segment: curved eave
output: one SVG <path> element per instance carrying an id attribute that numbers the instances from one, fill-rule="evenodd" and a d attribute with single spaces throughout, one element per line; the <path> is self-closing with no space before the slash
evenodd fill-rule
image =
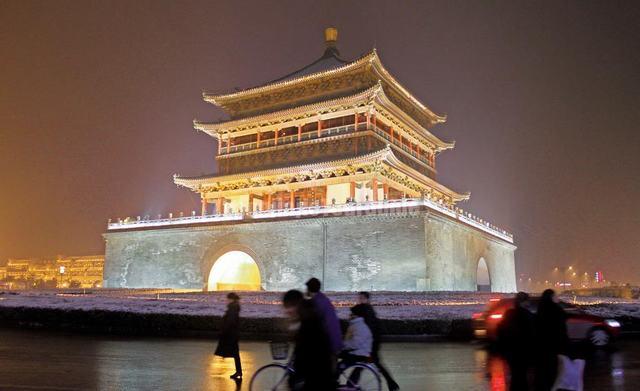
<path id="1" fill-rule="evenodd" d="M 433 143 L 438 149 L 440 151 L 454 148 L 455 143 L 451 142 L 446 142 L 442 140 L 429 131 L 410 116 L 403 112 L 402 109 L 392 102 L 385 93 L 383 89 L 375 96 L 375 102 L 379 103 L 383 107 L 390 111 L 392 115 L 410 126 L 410 128 L 418 132 L 426 139 Z"/>
<path id="2" fill-rule="evenodd" d="M 446 115 L 442 116 L 435 113 L 420 101 L 397 81 L 387 70 L 383 65 L 378 55 L 376 49 L 372 49 L 373 57 L 371 63 L 376 71 L 381 77 L 383 79 L 396 88 L 408 99 L 426 113 L 429 117 L 433 118 L 435 124 L 446 122 Z"/>
<path id="3" fill-rule="evenodd" d="M 381 89 L 379 84 L 353 95 L 310 104 L 293 108 L 241 119 L 217 123 L 207 123 L 194 120 L 194 128 L 215 137 L 219 138 L 221 134 L 226 133 L 237 128 L 247 127 L 251 128 L 263 126 L 264 123 L 280 123 L 282 118 L 289 118 L 293 116 L 310 117 L 317 114 L 317 111 L 323 109 L 331 109 L 340 106 L 348 105 L 355 106 L 368 103 L 376 94 Z"/>
<path id="4" fill-rule="evenodd" d="M 226 94 L 211 94 L 207 92 L 203 92 L 203 99 L 207 102 L 223 108 L 229 103 L 233 101 L 258 95 L 266 92 L 288 87 L 297 84 L 305 83 L 337 74 L 349 71 L 368 64 L 371 64 L 376 74 L 386 82 L 391 85 L 427 115 L 436 124 L 446 122 L 446 116 L 441 116 L 435 113 L 422 103 L 397 81 L 386 69 L 381 62 L 375 48 L 371 52 L 356 60 L 344 66 L 325 71 L 317 72 L 312 74 L 297 78 L 275 83 Z"/>
<path id="5" fill-rule="evenodd" d="M 314 171 L 341 166 L 353 164 L 374 162 L 384 156 L 388 148 L 386 148 L 372 153 L 351 158 L 335 160 L 325 162 L 309 164 L 264 170 L 228 175 L 221 176 L 189 177 L 182 178 L 178 175 L 174 175 L 174 183 L 177 185 L 190 188 L 195 190 L 200 186 L 210 183 L 232 181 L 240 180 L 248 178 L 259 178 L 268 176 L 288 174 L 303 172 Z"/>
<path id="6" fill-rule="evenodd" d="M 250 178 L 257 179 L 279 175 L 283 175 L 318 171 L 343 166 L 380 162 L 384 162 L 400 172 L 423 184 L 436 190 L 449 197 L 455 202 L 463 201 L 469 199 L 470 193 L 462 194 L 458 193 L 439 183 L 407 165 L 397 158 L 390 147 L 389 146 L 375 152 L 357 157 L 330 161 L 321 163 L 316 163 L 243 173 L 230 175 L 218 176 L 211 176 L 190 178 L 188 177 L 182 178 L 177 175 L 173 177 L 175 184 L 196 191 L 209 184 L 243 180 Z"/>
<path id="7" fill-rule="evenodd" d="M 385 160 L 395 168 L 400 171 L 405 173 L 410 177 L 420 181 L 426 185 L 433 188 L 450 197 L 456 202 L 465 201 L 470 198 L 470 193 L 463 193 L 465 194 L 458 193 L 439 183 L 407 165 L 397 158 L 397 157 L 388 146 L 384 151 L 389 151 L 385 156 Z"/>
<path id="8" fill-rule="evenodd" d="M 343 72 L 350 70 L 367 63 L 371 57 L 375 54 L 375 50 L 358 59 L 341 67 L 338 67 L 330 70 L 317 72 L 297 78 L 260 86 L 249 88 L 244 90 L 226 94 L 212 94 L 207 92 L 203 92 L 203 98 L 205 101 L 221 107 L 230 101 L 264 93 L 272 90 L 290 86 L 301 82 L 305 82 Z"/>
<path id="9" fill-rule="evenodd" d="M 409 127 L 434 145 L 437 151 L 441 151 L 454 148 L 455 143 L 443 141 L 404 112 L 387 97 L 380 81 L 376 85 L 362 92 L 349 96 L 275 112 L 247 118 L 219 123 L 207 123 L 194 121 L 194 128 L 219 139 L 222 134 L 244 127 L 254 128 L 282 122 L 282 118 L 289 119 L 293 116 L 298 116 L 302 118 L 308 118 L 317 115 L 317 111 L 324 109 L 330 111 L 340 106 L 357 106 L 375 103 L 386 110 L 400 122 L 406 123 Z"/>

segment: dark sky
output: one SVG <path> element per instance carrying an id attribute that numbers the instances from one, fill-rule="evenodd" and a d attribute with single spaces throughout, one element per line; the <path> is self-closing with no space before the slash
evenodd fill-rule
<path id="1" fill-rule="evenodd" d="M 224 115 L 200 99 L 202 90 L 225 92 L 273 79 L 315 60 L 323 51 L 322 29 L 332 24 L 339 29 L 339 48 L 344 58 L 354 58 L 376 46 L 386 67 L 435 112 L 448 115 L 448 122 L 433 130 L 440 138 L 457 141 L 455 150 L 443 153 L 438 160 L 439 180 L 458 191 L 471 191 L 473 198 L 462 207 L 514 232 L 519 248 L 516 254 L 518 273 L 533 273 L 543 279 L 553 265 L 573 265 L 583 271 L 604 270 L 606 278 L 640 282 L 640 2 L 596 1 L 445 1 L 333 2 L 281 1 L 8 1 L 0 0 L 0 26 L 0 258 L 104 252 L 102 237 L 108 218 L 198 210 L 198 196 L 173 186 L 171 174 L 195 175 L 214 171 L 214 139 L 192 130 L 192 119 L 213 120 Z"/>

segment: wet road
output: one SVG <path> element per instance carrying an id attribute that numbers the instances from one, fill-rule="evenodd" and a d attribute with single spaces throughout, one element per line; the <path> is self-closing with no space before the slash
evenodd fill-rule
<path id="1" fill-rule="evenodd" d="M 84 336 L 28 331 L 0 330 L 0 390 L 210 390 L 225 391 L 248 389 L 248 378 L 238 386 L 227 377 L 233 372 L 233 360 L 213 357 L 214 342 L 207 340 L 124 338 Z M 504 390 L 504 374 L 501 360 L 491 358 L 479 345 L 465 343 L 389 343 L 384 345 L 383 358 L 403 390 Z M 586 390 L 631 390 L 640 388 L 640 340 L 627 340 L 618 342 L 618 349 L 611 352 L 596 352 L 587 364 Z M 259 342 L 241 343 L 241 354 L 246 375 L 250 374 L 258 367 L 271 361 L 268 344 Z"/>

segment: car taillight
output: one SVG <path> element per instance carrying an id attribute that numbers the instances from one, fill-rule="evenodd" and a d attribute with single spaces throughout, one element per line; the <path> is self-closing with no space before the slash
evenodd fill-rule
<path id="1" fill-rule="evenodd" d="M 491 319 L 496 320 L 502 319 L 503 315 L 501 314 L 497 313 L 496 314 L 492 314 L 488 317 Z"/>
<path id="2" fill-rule="evenodd" d="M 481 313 L 475 313 L 472 315 L 472 319 L 477 319 L 481 318 L 483 314 Z"/>

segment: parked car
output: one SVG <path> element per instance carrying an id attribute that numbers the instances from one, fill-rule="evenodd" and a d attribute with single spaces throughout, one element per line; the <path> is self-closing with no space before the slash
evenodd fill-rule
<path id="1" fill-rule="evenodd" d="M 610 345 L 620 332 L 620 323 L 613 319 L 605 319 L 601 317 L 587 314 L 577 307 L 565 302 L 560 302 L 568 316 L 567 323 L 569 338 L 574 342 L 587 342 L 596 347 L 604 347 Z M 513 307 L 514 298 L 507 298 L 503 299 L 491 299 L 484 312 L 474 314 L 472 321 L 475 338 L 482 339 L 491 342 L 495 341 L 498 327 L 505 313 L 508 309 Z M 539 297 L 533 297 L 525 303 L 525 307 L 534 314 L 537 312 Z"/>

